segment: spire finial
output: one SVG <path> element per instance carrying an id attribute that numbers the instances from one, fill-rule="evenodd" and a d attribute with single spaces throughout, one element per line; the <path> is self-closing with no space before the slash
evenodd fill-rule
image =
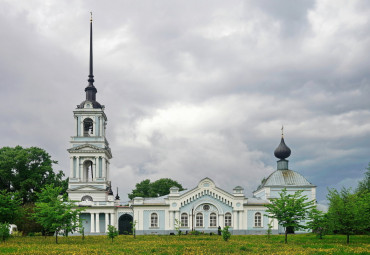
<path id="1" fill-rule="evenodd" d="M 117 188 L 117 193 L 115 199 L 117 200 L 121 199 L 120 198 L 118 194 L 118 186 Z"/>
<path id="2" fill-rule="evenodd" d="M 284 138 L 284 129 L 283 124 L 281 130 L 282 134 L 281 132 L 282 138 Z"/>
<path id="3" fill-rule="evenodd" d="M 93 63 L 93 54 L 92 31 L 92 12 L 90 12 L 91 17 L 90 20 L 90 47 L 89 66 L 89 71 L 88 80 L 89 84 L 88 85 L 85 89 L 86 95 L 86 100 L 88 100 L 92 102 L 95 102 L 96 100 L 96 95 L 97 91 L 95 87 L 94 86 Z"/>

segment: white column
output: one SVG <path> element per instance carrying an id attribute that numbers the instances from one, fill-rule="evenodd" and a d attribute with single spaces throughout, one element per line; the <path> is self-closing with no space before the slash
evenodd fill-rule
<path id="1" fill-rule="evenodd" d="M 224 226 L 224 215 L 220 214 L 218 216 L 218 226 L 216 227 L 220 226 L 222 229 Z"/>
<path id="2" fill-rule="evenodd" d="M 116 214 L 112 213 L 110 215 L 110 224 L 116 227 L 115 219 L 115 215 Z"/>
<path id="3" fill-rule="evenodd" d="M 109 213 L 105 213 L 105 232 L 108 232 L 109 218 Z"/>
<path id="4" fill-rule="evenodd" d="M 169 229 L 172 230 L 174 229 L 174 212 L 170 211 L 169 212 L 169 217 L 170 215 L 169 219 L 170 219 Z"/>
<path id="5" fill-rule="evenodd" d="M 179 222 L 180 224 L 181 222 L 181 220 L 179 215 L 179 211 L 175 211 L 175 220 L 176 218 Z"/>
<path id="6" fill-rule="evenodd" d="M 103 119 L 105 118 L 101 117 L 100 118 L 100 136 L 103 136 Z"/>
<path id="7" fill-rule="evenodd" d="M 190 211 L 189 216 L 189 226 L 190 230 L 192 230 L 193 224 L 193 218 L 192 211 Z M 194 226 L 195 228 L 195 223 Z"/>
<path id="8" fill-rule="evenodd" d="M 97 170 L 97 158 L 96 156 L 93 160 L 93 167 L 94 177 L 93 181 L 96 180 L 98 171 Z"/>
<path id="9" fill-rule="evenodd" d="M 80 136 L 84 136 L 84 131 L 83 122 L 83 118 L 81 115 L 80 129 Z"/>
<path id="10" fill-rule="evenodd" d="M 95 214 L 94 213 L 90 213 L 91 218 L 90 231 L 92 233 L 96 232 L 95 231 L 95 221 L 94 216 Z"/>
<path id="11" fill-rule="evenodd" d="M 76 177 L 74 174 L 73 162 L 73 158 L 75 157 L 71 156 L 70 157 L 70 176 L 74 178 Z"/>
<path id="12" fill-rule="evenodd" d="M 102 177 L 106 177 L 106 161 L 105 157 L 102 157 Z"/>
<path id="13" fill-rule="evenodd" d="M 110 178 L 110 165 L 108 161 L 107 163 L 107 176 L 106 177 L 108 181 Z"/>
<path id="14" fill-rule="evenodd" d="M 99 213 L 97 213 L 95 214 L 96 220 L 96 232 L 99 233 L 100 233 L 100 229 L 99 218 Z"/>
<path id="15" fill-rule="evenodd" d="M 233 224 L 233 229 L 236 230 L 238 229 L 238 224 L 237 213 L 235 210 L 233 213 L 233 217 L 232 218 L 233 223 L 232 226 Z"/>
<path id="16" fill-rule="evenodd" d="M 140 211 L 139 210 L 135 210 L 134 215 L 134 217 L 133 217 L 136 222 L 137 226 L 136 224 L 136 229 L 139 230 L 143 230 L 143 224 L 144 220 L 142 221 L 139 220 Z"/>
<path id="17" fill-rule="evenodd" d="M 78 178 L 80 178 L 79 169 L 79 156 L 76 156 L 76 178 L 80 179 Z"/>
<path id="18" fill-rule="evenodd" d="M 239 218 L 239 229 L 243 229 L 243 222 L 242 215 L 242 211 L 240 211 L 238 212 Z"/>

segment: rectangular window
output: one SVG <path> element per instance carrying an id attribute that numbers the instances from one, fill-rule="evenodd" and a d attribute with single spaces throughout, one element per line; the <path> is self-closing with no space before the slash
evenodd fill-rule
<path id="1" fill-rule="evenodd" d="M 158 215 L 156 213 L 152 213 L 151 216 L 151 227 L 158 227 Z"/>
<path id="2" fill-rule="evenodd" d="M 185 213 L 184 212 L 181 216 L 181 226 L 184 227 L 188 227 L 188 215 Z"/>
<path id="3" fill-rule="evenodd" d="M 216 227 L 217 225 L 216 214 L 215 213 L 211 213 L 210 218 L 210 227 Z"/>
<path id="4" fill-rule="evenodd" d="M 203 215 L 200 213 L 199 212 L 196 216 L 196 227 L 203 227 Z"/>

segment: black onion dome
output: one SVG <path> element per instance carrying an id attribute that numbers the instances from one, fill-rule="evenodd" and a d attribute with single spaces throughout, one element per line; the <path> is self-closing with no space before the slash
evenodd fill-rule
<path id="1" fill-rule="evenodd" d="M 275 157 L 276 157 L 282 160 L 288 158 L 291 154 L 291 149 L 285 144 L 284 139 L 282 136 L 279 146 L 275 149 L 274 153 Z"/>

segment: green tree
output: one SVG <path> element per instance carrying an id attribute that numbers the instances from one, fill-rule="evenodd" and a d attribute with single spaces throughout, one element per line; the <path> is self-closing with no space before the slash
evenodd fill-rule
<path id="1" fill-rule="evenodd" d="M 5 223 L 5 222 L 9 223 L 14 224 L 17 219 L 21 217 L 22 212 L 21 207 L 21 200 L 17 192 L 16 193 L 12 193 L 8 192 L 5 190 L 0 190 L 0 223 Z"/>
<path id="2" fill-rule="evenodd" d="M 329 228 L 328 222 L 327 215 L 320 211 L 315 208 L 313 208 L 309 213 L 308 215 L 309 221 L 307 224 L 307 226 L 311 229 L 313 233 L 316 233 L 320 240 L 323 236 L 324 235 L 328 232 Z"/>
<path id="3" fill-rule="evenodd" d="M 117 236 L 118 236 L 118 231 L 114 226 L 110 225 L 108 225 L 108 231 L 107 233 L 109 239 L 110 237 L 113 243 L 113 239 Z"/>
<path id="4" fill-rule="evenodd" d="M 132 190 L 132 192 L 128 194 L 129 199 L 132 199 L 136 197 L 157 197 L 166 195 L 170 193 L 170 188 L 176 186 L 174 187 L 178 187 L 180 191 L 184 190 L 181 184 L 178 183 L 178 182 L 168 178 L 163 178 L 151 183 L 149 179 L 144 180 L 141 182 L 136 184 L 136 188 Z"/>
<path id="5" fill-rule="evenodd" d="M 71 232 L 78 230 L 77 229 L 80 225 L 78 216 L 83 209 L 74 209 L 75 206 L 74 203 L 68 200 L 63 201 L 62 197 L 60 195 L 62 188 L 60 187 L 55 187 L 52 185 L 46 185 L 41 191 L 38 195 L 38 202 L 35 203 L 35 205 L 33 217 L 38 223 L 42 225 L 45 230 L 52 233 L 55 233 L 56 239 L 56 243 L 58 243 L 58 235 L 63 229 L 66 233 Z"/>
<path id="6" fill-rule="evenodd" d="M 269 213 L 268 217 L 271 218 L 277 219 L 280 225 L 282 225 L 285 229 L 285 243 L 287 243 L 288 228 L 301 229 L 307 228 L 307 226 L 300 221 L 305 220 L 310 209 L 313 207 L 314 201 L 308 201 L 306 196 L 302 194 L 302 190 L 297 191 L 293 194 L 287 194 L 287 190 L 285 188 L 279 193 L 280 197 L 275 199 L 271 200 L 271 204 L 265 205 L 268 209 L 265 211 Z"/>
<path id="7" fill-rule="evenodd" d="M 356 190 L 357 193 L 362 194 L 368 192 L 370 192 L 370 162 L 369 165 L 366 172 L 365 171 L 365 175 L 364 179 L 360 181 Z"/>
<path id="8" fill-rule="evenodd" d="M 57 161 L 52 160 L 50 155 L 45 150 L 36 147 L 24 148 L 20 146 L 13 147 L 15 148 L 7 147 L 0 148 L 0 190 L 6 190 L 9 192 L 18 192 L 22 200 L 22 204 L 36 201 L 36 193 L 40 192 L 43 187 L 48 184 L 54 184 L 54 186 L 60 186 L 64 187 L 63 193 L 66 190 L 68 181 L 63 181 L 62 179 L 65 174 L 61 171 L 54 173 L 52 166 L 53 164 L 57 164 Z"/>
<path id="9" fill-rule="evenodd" d="M 24 235 L 28 235 L 28 233 L 43 232 L 44 235 L 45 233 L 43 227 L 38 223 L 34 220 L 32 216 L 34 212 L 35 204 L 33 203 L 27 203 L 23 205 L 21 210 L 22 212 L 15 222 L 19 231 L 21 231 Z"/>
<path id="10" fill-rule="evenodd" d="M 328 217 L 329 222 L 331 230 L 337 233 L 345 234 L 347 237 L 347 245 L 350 240 L 350 235 L 360 233 L 364 231 L 369 228 L 370 222 L 370 192 L 360 195 L 357 193 L 352 193 L 350 189 L 342 188 L 340 192 L 334 189 L 329 190 L 327 197 L 329 202 Z"/>

